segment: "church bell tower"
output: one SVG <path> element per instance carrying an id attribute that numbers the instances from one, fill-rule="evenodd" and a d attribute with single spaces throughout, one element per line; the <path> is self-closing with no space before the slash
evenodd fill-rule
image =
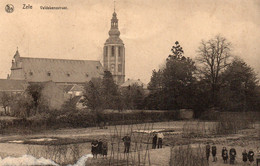
<path id="1" fill-rule="evenodd" d="M 113 77 L 115 83 L 119 85 L 123 84 L 125 81 L 125 49 L 123 41 L 120 38 L 120 32 L 118 28 L 118 22 L 117 15 L 114 8 L 114 12 L 111 21 L 111 27 L 109 33 L 109 37 L 106 41 L 104 45 L 103 52 L 103 60 L 104 70 L 109 71 L 110 71 Z"/>

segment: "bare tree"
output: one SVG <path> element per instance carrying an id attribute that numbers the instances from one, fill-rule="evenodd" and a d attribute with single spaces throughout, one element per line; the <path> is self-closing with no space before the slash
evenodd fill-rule
<path id="1" fill-rule="evenodd" d="M 231 57 L 231 52 L 230 54 L 231 48 L 231 43 L 226 40 L 227 39 L 219 35 L 214 38 L 206 42 L 202 41 L 199 47 L 197 61 L 201 64 L 200 73 L 203 77 L 204 79 L 208 80 L 209 83 L 211 87 L 211 96 L 214 104 L 216 98 L 216 94 L 218 90 L 220 73 L 228 66 L 229 62 L 229 58 Z"/>

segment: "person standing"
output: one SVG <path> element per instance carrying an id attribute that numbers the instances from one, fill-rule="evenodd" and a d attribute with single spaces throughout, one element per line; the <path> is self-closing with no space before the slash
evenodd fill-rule
<path id="1" fill-rule="evenodd" d="M 227 163 L 228 157 L 228 151 L 225 146 L 224 148 L 223 146 L 222 152 L 222 156 L 224 163 Z"/>
<path id="2" fill-rule="evenodd" d="M 212 149 L 213 162 L 216 162 L 217 161 L 216 157 L 217 149 L 215 145 L 214 146 L 213 144 Z"/>
<path id="3" fill-rule="evenodd" d="M 102 148 L 103 144 L 102 139 L 99 139 L 98 141 L 98 145 L 97 150 L 98 148 L 98 154 L 102 155 Z"/>
<path id="4" fill-rule="evenodd" d="M 158 133 L 157 136 L 158 140 L 158 144 L 157 148 L 160 149 L 158 148 L 162 148 L 162 144 L 164 136 L 163 133 Z"/>
<path id="5" fill-rule="evenodd" d="M 209 142 L 207 142 L 206 147 L 206 155 L 207 161 L 209 161 L 210 151 L 210 147 Z"/>
<path id="6" fill-rule="evenodd" d="M 108 146 L 107 141 L 104 141 L 102 145 L 102 153 L 103 157 L 107 158 Z"/>
<path id="7" fill-rule="evenodd" d="M 97 158 L 98 150 L 98 141 L 97 140 L 93 140 L 91 143 L 91 150 L 93 157 L 93 158 Z"/>
<path id="8" fill-rule="evenodd" d="M 129 151 L 131 143 L 131 139 L 128 134 L 126 136 L 122 138 L 122 139 L 124 143 L 125 149 L 124 148 L 124 153 L 129 153 Z"/>
<path id="9" fill-rule="evenodd" d="M 234 164 L 235 163 L 236 151 L 234 148 L 231 148 L 229 154 L 230 152 L 229 156 L 230 154 L 230 164 Z"/>
<path id="10" fill-rule="evenodd" d="M 154 133 L 152 141 L 152 149 L 156 149 L 157 139 L 157 135 L 158 134 Z"/>
<path id="11" fill-rule="evenodd" d="M 248 153 L 248 159 L 250 163 L 251 166 L 254 161 L 254 153 L 252 149 L 250 149 Z"/>
<path id="12" fill-rule="evenodd" d="M 257 166 L 259 165 L 260 166 L 259 162 L 260 164 L 260 148 L 258 146 L 257 148 L 257 155 L 256 160 Z"/>
<path id="13" fill-rule="evenodd" d="M 245 149 L 242 153 L 242 159 L 244 163 L 244 165 L 248 165 L 247 164 L 248 155 Z"/>

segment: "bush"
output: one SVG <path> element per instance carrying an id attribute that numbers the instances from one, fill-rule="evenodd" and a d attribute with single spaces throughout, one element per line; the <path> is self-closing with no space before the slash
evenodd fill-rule
<path id="1" fill-rule="evenodd" d="M 92 113 L 88 113 L 84 111 L 80 111 L 76 110 L 75 112 L 68 112 L 64 114 L 57 117 L 56 119 L 58 123 L 62 126 L 69 127 L 87 127 L 94 126 L 95 122 L 95 118 L 93 114 Z"/>

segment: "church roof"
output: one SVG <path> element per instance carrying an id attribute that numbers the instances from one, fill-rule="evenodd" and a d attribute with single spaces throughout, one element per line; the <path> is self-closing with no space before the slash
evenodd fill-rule
<path id="1" fill-rule="evenodd" d="M 22 80 L 16 80 L 4 79 L 0 79 L 0 93 L 1 91 L 4 92 L 22 92 L 26 90 L 27 86 L 28 85 L 26 81 Z"/>
<path id="2" fill-rule="evenodd" d="M 80 60 L 58 59 L 38 58 L 20 57 L 16 60 L 20 61 L 17 63 L 13 63 L 12 70 L 15 70 L 15 64 L 19 64 L 20 63 L 19 67 L 23 70 L 25 79 L 29 82 L 41 82 L 50 81 L 62 83 L 83 83 L 90 80 L 91 78 L 96 77 L 100 77 L 103 72 L 102 64 L 98 61 L 86 60 Z M 11 77 L 12 79 L 12 74 Z"/>

